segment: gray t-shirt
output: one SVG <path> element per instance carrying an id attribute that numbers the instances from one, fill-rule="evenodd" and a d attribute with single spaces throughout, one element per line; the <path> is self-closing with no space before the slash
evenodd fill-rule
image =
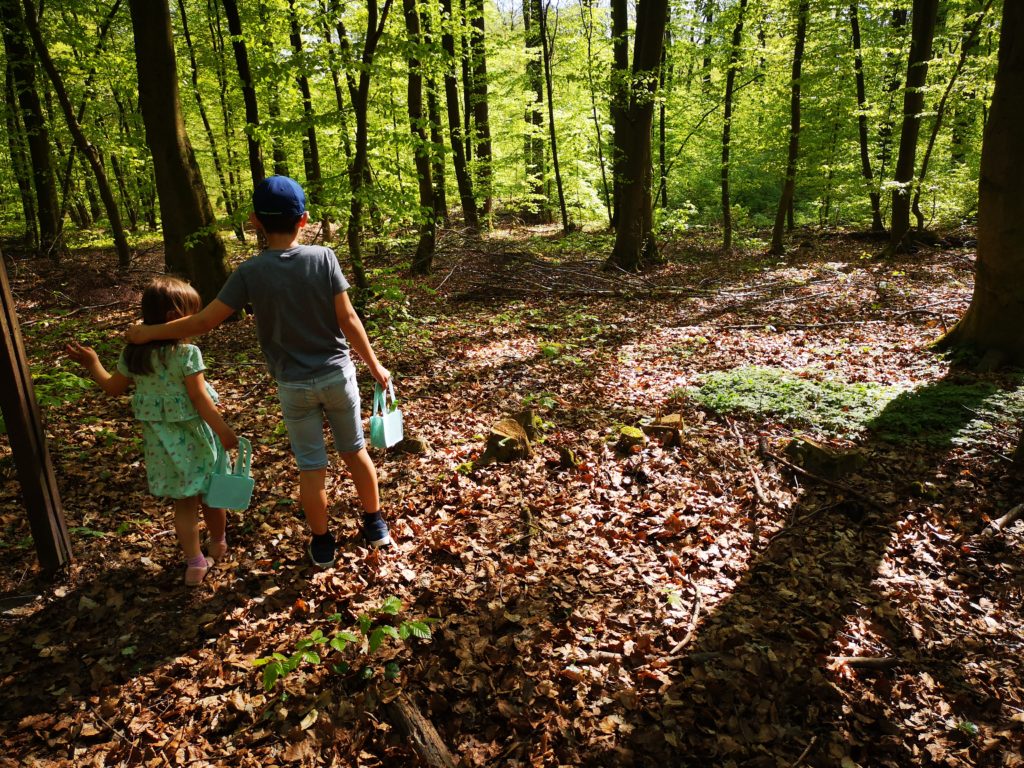
<path id="1" fill-rule="evenodd" d="M 279 381 L 301 381 L 324 375 L 350 365 L 349 345 L 338 325 L 334 302 L 336 296 L 349 288 L 334 252 L 326 247 L 301 245 L 287 250 L 266 249 L 241 264 L 230 276 L 218 295 L 218 299 L 233 309 L 240 310 L 250 303 L 255 313 L 258 340 L 271 373 Z"/>

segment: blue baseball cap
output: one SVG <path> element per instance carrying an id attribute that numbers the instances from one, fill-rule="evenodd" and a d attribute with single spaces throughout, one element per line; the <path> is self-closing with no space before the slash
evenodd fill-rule
<path id="1" fill-rule="evenodd" d="M 304 192 L 300 185 L 290 177 L 279 175 L 274 175 L 264 179 L 255 187 L 252 197 L 253 209 L 257 215 L 293 215 L 298 216 L 306 211 L 306 200 Z"/>

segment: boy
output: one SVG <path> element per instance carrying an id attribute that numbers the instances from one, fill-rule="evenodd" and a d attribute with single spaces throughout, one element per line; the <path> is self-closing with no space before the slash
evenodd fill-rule
<path id="1" fill-rule="evenodd" d="M 381 514 L 376 469 L 364 446 L 358 389 L 350 348 L 366 363 L 373 378 L 384 388 L 391 374 L 378 361 L 347 293 L 348 285 L 331 248 L 299 244 L 299 233 L 308 221 L 305 195 L 299 184 L 287 176 L 269 176 L 253 191 L 250 223 L 265 234 L 268 247 L 242 264 L 231 274 L 217 297 L 195 315 L 158 325 L 136 324 L 127 330 L 128 342 L 139 344 L 152 340 L 194 337 L 212 330 L 236 311 L 251 303 L 255 314 L 258 339 L 270 372 L 277 382 L 283 416 L 300 474 L 300 501 L 312 534 L 308 550 L 312 563 L 325 569 L 335 562 L 335 540 L 329 529 L 325 482 L 328 463 L 323 432 L 324 416 L 331 424 L 335 444 L 351 474 L 364 512 L 362 534 L 369 546 L 380 547 L 391 545 L 388 528 Z"/>

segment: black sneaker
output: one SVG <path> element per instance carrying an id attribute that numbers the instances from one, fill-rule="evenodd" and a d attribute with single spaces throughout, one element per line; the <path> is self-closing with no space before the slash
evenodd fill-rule
<path id="1" fill-rule="evenodd" d="M 389 530 L 387 525 L 382 518 L 378 514 L 371 522 L 364 521 L 362 533 L 364 539 L 369 546 L 376 548 L 386 547 L 392 545 L 392 540 L 389 534 Z"/>
<path id="2" fill-rule="evenodd" d="M 334 565 L 335 561 L 335 541 L 333 536 L 329 532 L 321 535 L 313 535 L 308 548 L 308 552 L 313 564 L 321 568 L 328 568 Z"/>

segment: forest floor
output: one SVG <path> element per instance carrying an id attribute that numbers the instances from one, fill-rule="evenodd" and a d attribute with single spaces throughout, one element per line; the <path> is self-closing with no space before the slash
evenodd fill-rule
<path id="1" fill-rule="evenodd" d="M 664 244 L 665 266 L 638 277 L 601 272 L 608 235 L 500 230 L 479 246 L 443 237 L 432 277 L 414 285 L 387 267 L 374 275 L 387 288 L 370 308 L 370 330 L 382 361 L 394 373 L 408 434 L 424 437 L 433 450 L 420 456 L 374 451 L 395 546 L 379 553 L 346 541 L 332 570 L 311 567 L 291 460 L 272 381 L 262 365 L 251 316 L 198 340 L 229 422 L 255 445 L 256 492 L 248 511 L 229 515 L 230 554 L 198 589 L 185 589 L 168 505 L 147 496 L 140 446 L 126 401 L 79 388 L 61 346 L 70 337 L 96 343 L 112 365 L 144 282 L 161 268 L 159 248 L 148 250 L 127 276 L 117 277 L 112 253 L 79 248 L 59 268 L 37 260 L 9 261 L 8 268 L 40 396 L 76 559 L 56 585 L 40 579 L 8 446 L 0 443 L 0 765 L 414 766 L 419 759 L 393 718 L 395 702 L 412 702 L 463 766 L 1024 766 L 1024 527 L 986 536 L 986 524 L 1023 500 L 1008 459 L 1018 439 L 1019 373 L 975 373 L 931 352 L 928 345 L 963 312 L 971 296 L 974 250 L 960 238 L 889 262 L 869 258 L 878 244 L 838 232 L 800 232 L 785 260 L 752 247 L 722 259 L 711 233 L 692 233 Z M 528 459 L 474 468 L 491 425 L 526 405 L 544 419 L 544 436 Z M 796 435 L 808 435 L 851 458 L 829 482 L 799 473 L 782 453 Z M 682 415 L 681 444 L 616 451 L 618 429 L 670 414 Z M 335 529 L 346 539 L 356 535 L 358 515 L 350 482 L 340 468 L 329 479 Z M 278 652 L 278 681 L 253 663 Z M 365 414 L 369 376 L 360 368 Z"/>

